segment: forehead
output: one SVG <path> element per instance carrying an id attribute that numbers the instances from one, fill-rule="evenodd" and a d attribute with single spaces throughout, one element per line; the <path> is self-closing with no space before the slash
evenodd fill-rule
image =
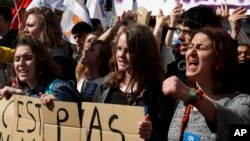
<path id="1" fill-rule="evenodd" d="M 200 32 L 198 33 L 196 33 L 193 38 L 191 42 L 191 43 L 196 44 L 204 44 L 209 45 L 207 44 L 212 44 L 212 43 L 211 39 L 205 34 Z"/>
<path id="2" fill-rule="evenodd" d="M 19 45 L 21 46 L 17 46 L 15 53 L 15 57 L 17 55 L 27 54 L 28 53 L 33 53 L 30 47 L 31 46 L 25 45 Z"/>
<path id="3" fill-rule="evenodd" d="M 127 46 L 127 40 L 126 35 L 127 34 L 123 33 L 119 36 L 118 42 L 118 46 Z"/>
<path id="4" fill-rule="evenodd" d="M 34 14 L 29 14 L 27 18 L 26 23 L 33 23 L 38 22 L 38 16 Z"/>
<path id="5" fill-rule="evenodd" d="M 238 50 L 249 50 L 249 47 L 245 45 L 239 45 L 238 48 Z"/>

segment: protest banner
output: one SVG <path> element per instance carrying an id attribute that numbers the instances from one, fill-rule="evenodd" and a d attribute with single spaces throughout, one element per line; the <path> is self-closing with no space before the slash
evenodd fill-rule
<path id="1" fill-rule="evenodd" d="M 0 100 L 1 105 L 0 112 L 0 141 L 55 141 L 53 140 L 61 141 L 66 141 L 70 140 L 77 141 L 115 141 L 119 140 L 126 141 L 144 141 L 137 135 L 137 122 L 143 120 L 144 116 L 144 108 L 136 106 L 129 106 L 109 104 L 83 102 L 81 106 L 79 104 L 71 102 L 67 102 L 55 101 L 47 106 L 42 105 L 40 99 L 26 96 L 14 95 L 11 100 Z"/>
<path id="2" fill-rule="evenodd" d="M 113 0 L 114 10 L 115 10 L 115 14 L 119 16 L 121 15 L 123 11 L 132 10 L 138 10 L 132 8 L 136 6 L 132 6 L 135 5 L 137 6 L 135 7 L 142 7 L 146 8 L 148 11 L 152 11 L 152 15 L 157 15 L 159 11 L 159 9 L 162 9 L 164 14 L 165 15 L 169 15 L 172 9 L 173 9 L 177 2 L 179 2 L 183 4 L 183 8 L 186 10 L 192 7 L 199 5 L 207 5 L 211 6 L 215 8 L 220 6 L 222 2 L 223 3 L 227 3 L 230 10 L 231 11 L 237 7 L 241 6 L 246 8 L 248 9 L 247 14 L 250 15 L 250 0 L 132 0 Z"/>
<path id="3" fill-rule="evenodd" d="M 115 141 L 119 140 L 124 141 L 142 141 L 142 139 L 138 137 L 137 132 L 137 122 L 143 120 L 144 110 L 142 107 L 134 106 L 127 106 L 110 104 L 90 103 L 86 103 L 86 102 L 82 104 L 83 115 L 82 122 L 82 130 L 81 134 L 82 136 L 81 140 L 92 141 Z"/>
<path id="4" fill-rule="evenodd" d="M 12 132 L 12 140 L 15 141 L 43 141 L 43 129 L 42 118 L 41 103 L 40 99 L 36 98 L 18 95 L 14 95 L 14 112 L 15 110 L 14 124 Z"/>
<path id="5" fill-rule="evenodd" d="M 12 139 L 13 119 L 14 121 L 14 106 L 12 97 L 10 100 L 5 100 L 5 98 L 4 97 L 1 101 L 0 99 L 0 106 L 1 104 L 0 109 L 0 141 L 11 141 Z"/>

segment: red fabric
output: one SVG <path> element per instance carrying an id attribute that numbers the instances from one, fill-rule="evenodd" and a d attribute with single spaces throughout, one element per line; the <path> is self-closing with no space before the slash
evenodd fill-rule
<path id="1" fill-rule="evenodd" d="M 18 22 L 18 17 L 16 17 L 15 16 L 17 15 L 15 14 L 19 14 L 17 12 L 20 7 L 24 9 L 26 9 L 32 1 L 33 0 L 17 0 L 16 4 L 17 2 L 17 7 L 14 7 L 12 10 L 13 18 L 15 17 L 13 22 L 12 23 L 12 28 L 18 30 L 19 20 Z"/>

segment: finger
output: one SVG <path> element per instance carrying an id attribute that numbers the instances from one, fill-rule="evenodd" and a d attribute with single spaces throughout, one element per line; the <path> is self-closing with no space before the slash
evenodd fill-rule
<path id="1" fill-rule="evenodd" d="M 13 87 L 8 87 L 7 91 L 6 92 L 10 94 L 23 94 L 23 91 L 21 89 L 11 88 Z"/>
<path id="2" fill-rule="evenodd" d="M 41 92 L 39 92 L 39 97 L 43 97 L 45 94 Z"/>
<path id="3" fill-rule="evenodd" d="M 163 16 L 163 13 L 162 9 L 159 9 L 159 16 Z"/>
<path id="4" fill-rule="evenodd" d="M 144 121 L 150 121 L 150 117 L 148 113 L 144 118 Z"/>
<path id="5" fill-rule="evenodd" d="M 224 3 L 225 13 L 227 16 L 229 15 L 229 11 L 228 6 L 229 5 L 225 4 Z"/>

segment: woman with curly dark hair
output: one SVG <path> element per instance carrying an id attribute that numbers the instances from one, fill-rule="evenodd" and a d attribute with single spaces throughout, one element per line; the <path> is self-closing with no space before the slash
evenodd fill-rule
<path id="1" fill-rule="evenodd" d="M 73 87 L 66 82 L 60 79 L 61 77 L 59 69 L 50 56 L 48 51 L 40 42 L 36 41 L 29 37 L 25 37 L 18 40 L 16 48 L 14 58 L 14 72 L 17 79 L 17 83 L 16 88 L 11 88 L 13 87 L 6 86 L 0 90 L 0 95 L 7 97 L 11 95 L 16 93 L 23 94 L 29 96 L 41 98 L 43 104 L 46 104 L 54 100 L 58 100 L 76 102 L 80 102 L 81 100 L 77 90 L 75 87 Z"/>

